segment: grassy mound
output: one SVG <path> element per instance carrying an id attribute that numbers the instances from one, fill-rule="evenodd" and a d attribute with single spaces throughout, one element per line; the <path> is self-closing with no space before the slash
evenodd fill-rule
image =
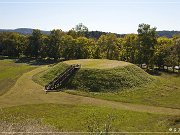
<path id="1" fill-rule="evenodd" d="M 121 90 L 126 88 L 137 87 L 151 82 L 155 79 L 138 67 L 132 64 L 126 62 L 110 60 L 106 60 L 86 59 L 88 60 L 82 59 L 84 60 L 73 60 L 62 62 L 54 66 L 48 70 L 37 75 L 36 74 L 35 80 L 39 82 L 40 82 L 40 84 L 44 85 L 51 81 L 52 79 L 56 77 L 56 75 L 64 71 L 69 65 L 74 64 L 81 64 L 82 68 L 70 79 L 65 87 L 69 89 L 78 89 L 90 91 L 112 91 Z"/>

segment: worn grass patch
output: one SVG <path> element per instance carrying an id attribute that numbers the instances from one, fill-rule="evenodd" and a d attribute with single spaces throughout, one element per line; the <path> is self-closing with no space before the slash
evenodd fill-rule
<path id="1" fill-rule="evenodd" d="M 81 131 L 95 132 L 116 131 L 123 132 L 121 131 L 140 132 L 146 131 L 150 132 L 157 131 L 161 131 L 165 132 L 168 131 L 169 127 L 174 127 L 178 126 L 175 121 L 179 120 L 179 117 L 174 117 L 170 116 L 153 114 L 136 112 L 109 108 L 105 107 L 85 106 L 70 105 L 50 104 L 41 104 L 37 105 L 28 105 L 13 107 L 5 108 L 1 109 L 0 114 L 0 122 L 17 123 L 22 123 L 27 120 L 38 120 L 47 126 L 51 126 L 60 131 Z"/>
<path id="2" fill-rule="evenodd" d="M 124 66 L 131 65 L 130 63 L 121 61 L 114 60 L 102 59 L 80 59 L 78 60 L 72 60 L 64 61 L 63 63 L 70 65 L 75 64 L 81 64 L 81 68 L 85 68 L 96 69 L 106 69 L 118 67 L 122 67 Z"/>
<path id="3" fill-rule="evenodd" d="M 16 81 L 22 74 L 35 68 L 35 67 L 27 65 L 28 64 L 20 64 L 16 63 L 12 60 L 0 60 L 0 95 L 4 94 L 6 92 L 14 85 Z"/>

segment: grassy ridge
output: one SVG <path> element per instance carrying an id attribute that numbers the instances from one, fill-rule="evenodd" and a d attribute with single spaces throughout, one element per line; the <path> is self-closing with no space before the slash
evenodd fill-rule
<path id="1" fill-rule="evenodd" d="M 35 68 L 35 67 L 27 65 L 28 64 L 20 64 L 16 63 L 12 60 L 0 60 L 0 95 L 1 95 L 8 91 L 11 87 L 12 86 L 13 86 L 18 78 L 19 77 L 24 73 L 31 70 Z"/>
<path id="2" fill-rule="evenodd" d="M 49 70 L 44 71 L 37 74 L 33 76 L 33 81 L 34 81 L 39 84 L 43 86 L 44 86 L 54 79 L 58 75 L 64 71 L 65 69 L 69 67 L 69 65 L 65 64 L 61 62 L 62 63 L 56 64 L 58 65 L 51 66 L 50 65 Z"/>
<path id="3" fill-rule="evenodd" d="M 45 72 L 43 72 L 35 76 L 34 75 L 34 80 L 42 85 L 46 84 L 56 77 L 59 73 L 63 72 L 68 66 L 67 64 L 76 64 L 78 63 L 82 64 L 82 68 L 71 78 L 65 87 L 69 89 L 69 88 L 74 89 L 80 89 L 88 91 L 112 91 L 121 90 L 127 88 L 137 87 L 143 85 L 141 84 L 146 84 L 151 82 L 155 79 L 153 77 L 149 75 L 138 67 L 132 64 L 131 64 L 124 62 L 115 61 L 107 60 L 86 60 L 82 59 L 84 60 L 77 60 L 73 61 L 73 60 L 60 63 L 54 66 Z M 116 67 L 113 66 L 115 63 Z"/>
<path id="4" fill-rule="evenodd" d="M 118 131 L 122 132 L 123 131 L 137 132 L 150 131 L 148 132 L 157 131 L 168 131 L 169 127 L 177 127 L 179 126 L 176 121 L 180 118 L 173 118 L 170 116 L 153 114 L 136 112 L 109 108 L 105 107 L 85 106 L 71 105 L 49 104 L 40 104 L 38 105 L 28 105 L 22 106 L 12 107 L 1 109 L 0 114 L 0 120 L 1 122 L 5 121 L 10 123 L 14 123 L 21 122 L 28 120 L 33 120 L 35 119 L 40 121 L 46 125 L 50 125 L 54 127 L 60 131 L 86 131 L 90 132 L 95 131 L 105 131 L 106 126 L 110 125 L 109 131 Z"/>
<path id="5" fill-rule="evenodd" d="M 143 84 L 146 84 L 151 82 L 154 80 L 153 77 L 152 77 L 134 65 L 127 65 L 129 66 L 118 67 L 110 69 L 80 69 L 78 73 L 71 79 L 67 86 L 67 88 L 80 89 L 84 89 L 90 91 L 98 92 L 99 91 L 112 91 L 121 90 L 126 88 L 130 88 L 140 86 Z"/>

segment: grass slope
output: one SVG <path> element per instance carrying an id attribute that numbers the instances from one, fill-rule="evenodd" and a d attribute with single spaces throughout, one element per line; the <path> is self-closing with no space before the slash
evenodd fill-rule
<path id="1" fill-rule="evenodd" d="M 44 85 L 51 81 L 54 78 L 60 73 L 64 71 L 68 66 L 68 65 L 75 64 L 81 64 L 82 68 L 70 79 L 65 88 L 78 89 L 89 91 L 112 91 L 121 90 L 127 88 L 137 87 L 143 85 L 141 84 L 146 84 L 151 82 L 155 79 L 138 67 L 132 64 L 124 62 L 111 60 L 107 60 L 87 59 L 88 60 L 83 59 L 81 60 L 72 60 L 63 62 L 56 65 L 45 72 L 43 72 L 35 76 L 34 79 L 35 81 L 40 83 L 40 84 Z"/>
<path id="2" fill-rule="evenodd" d="M 179 99 L 180 91 L 180 78 L 178 75 L 174 74 L 172 74 L 162 73 L 161 75 L 156 77 L 156 81 L 148 85 L 144 85 L 140 87 L 132 88 L 117 92 L 111 93 L 113 92 L 87 92 L 71 90 L 66 90 L 65 92 L 76 95 L 86 96 L 103 99 L 108 100 L 121 102 L 125 102 L 139 104 L 151 105 L 156 106 L 160 106 L 172 108 L 180 108 L 180 97 Z"/>
<path id="3" fill-rule="evenodd" d="M 170 116 L 154 114 L 144 113 L 115 109 L 105 107 L 85 106 L 81 105 L 81 106 L 77 105 L 43 104 L 37 105 L 29 105 L 14 107 L 5 108 L 0 110 L 0 123 L 6 122 L 7 123 L 26 123 L 25 121 L 30 121 L 38 120 L 41 125 L 45 125 L 49 126 L 49 125 L 60 131 L 67 132 L 74 131 L 78 131 L 82 132 L 84 131 L 93 132 L 98 132 L 103 131 L 104 133 L 106 128 L 108 131 L 125 132 L 141 132 L 146 131 L 150 132 L 157 131 L 155 132 L 161 131 L 165 132 L 168 131 L 169 127 L 177 127 L 179 126 L 177 122 L 180 118 Z"/>
<path id="4" fill-rule="evenodd" d="M 8 91 L 11 87 L 12 86 L 14 85 L 16 81 L 22 74 L 35 68 L 35 67 L 27 65 L 28 64 L 20 64 L 16 63 L 12 60 L 0 60 L 0 95 L 1 95 Z"/>
<path id="5" fill-rule="evenodd" d="M 49 66 L 48 70 L 47 70 L 40 72 L 37 74 L 33 76 L 33 81 L 34 81 L 39 84 L 43 86 L 44 86 L 54 79 L 58 75 L 64 71 L 65 69 L 69 67 L 68 65 L 61 62 L 61 63 L 54 65 Z"/>

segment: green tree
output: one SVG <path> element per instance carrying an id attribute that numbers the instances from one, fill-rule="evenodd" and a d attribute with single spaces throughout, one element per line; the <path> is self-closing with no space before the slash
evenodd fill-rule
<path id="1" fill-rule="evenodd" d="M 171 39 L 164 37 L 159 37 L 157 40 L 157 44 L 155 46 L 155 50 L 154 57 L 155 63 L 159 68 L 162 67 L 164 68 L 165 62 L 167 63 L 167 57 L 171 56 L 170 55 L 171 48 L 173 44 L 172 39 Z"/>
<path id="2" fill-rule="evenodd" d="M 175 40 L 174 47 L 174 52 L 177 58 L 177 64 L 179 67 L 180 69 L 180 38 L 179 38 Z M 180 70 L 179 71 L 180 73 Z"/>
<path id="3" fill-rule="evenodd" d="M 113 59 L 119 59 L 120 53 L 120 51 L 118 45 L 118 40 L 115 34 L 110 34 L 112 33 L 106 35 L 102 35 L 98 40 L 97 43 L 99 47 L 98 50 L 99 48 L 99 52 L 102 58 Z"/>
<path id="4" fill-rule="evenodd" d="M 74 55 L 76 59 L 81 59 L 92 58 L 95 50 L 94 47 L 95 49 L 95 43 L 93 39 L 88 39 L 85 37 L 80 37 L 78 38 L 77 38 L 75 42 L 76 44 L 75 48 L 75 52 L 74 54 L 76 55 Z"/>
<path id="5" fill-rule="evenodd" d="M 147 64 L 147 67 L 149 67 L 149 65 L 154 66 L 154 48 L 157 42 L 157 37 L 156 28 L 151 28 L 149 24 L 139 24 L 138 31 L 137 29 L 138 33 L 139 44 L 140 60 L 140 64 L 145 63 Z"/>
<path id="6" fill-rule="evenodd" d="M 78 34 L 73 27 L 72 29 L 67 32 L 67 35 L 69 35 L 73 37 L 74 39 L 78 38 Z"/>
<path id="7" fill-rule="evenodd" d="M 75 43 L 75 39 L 73 39 L 73 37 L 69 35 L 64 35 L 62 38 L 63 46 L 63 50 L 62 57 L 66 59 L 67 60 L 76 58 L 75 57 L 75 45 L 76 47 Z"/>
<path id="8" fill-rule="evenodd" d="M 49 45 L 48 47 L 49 43 L 49 36 L 47 35 L 42 35 L 42 38 L 41 39 L 42 41 L 41 44 L 42 42 L 41 47 L 39 52 L 39 56 L 42 58 L 44 58 L 48 57 Z"/>
<path id="9" fill-rule="evenodd" d="M 27 39 L 26 36 L 18 34 L 19 33 L 5 32 L 3 33 L 1 33 L 0 36 L 0 42 L 1 54 L 4 55 L 12 57 L 18 57 L 23 54 L 27 43 Z"/>
<path id="10" fill-rule="evenodd" d="M 42 34 L 40 30 L 36 29 L 34 29 L 32 34 L 29 38 L 29 44 L 27 48 L 26 53 L 28 56 L 38 58 L 38 56 L 39 56 L 42 43 Z"/>
<path id="11" fill-rule="evenodd" d="M 138 52 L 137 48 L 138 44 L 138 36 L 135 34 L 128 34 L 123 38 L 122 47 L 122 54 L 121 58 L 122 56 L 124 60 L 132 63 L 136 63 L 136 59 L 137 59 L 136 57 Z"/>
<path id="12" fill-rule="evenodd" d="M 168 52 L 165 57 L 164 60 L 165 58 L 165 63 L 168 67 L 172 67 L 174 72 L 174 67 L 177 66 L 179 66 L 180 64 L 180 38 L 173 38 L 173 42 L 171 46 L 168 46 L 167 50 L 168 49 L 167 53 Z"/>
<path id="13" fill-rule="evenodd" d="M 63 35 L 65 35 L 65 33 L 61 30 L 52 30 L 49 36 L 48 52 L 48 57 L 53 58 L 54 58 L 55 61 L 62 56 L 63 48 L 62 49 L 63 45 L 62 40 Z"/>
<path id="14" fill-rule="evenodd" d="M 74 29 L 77 33 L 78 37 L 87 35 L 88 33 L 88 28 L 84 25 L 82 23 L 78 23 L 80 24 L 76 25 Z"/>

